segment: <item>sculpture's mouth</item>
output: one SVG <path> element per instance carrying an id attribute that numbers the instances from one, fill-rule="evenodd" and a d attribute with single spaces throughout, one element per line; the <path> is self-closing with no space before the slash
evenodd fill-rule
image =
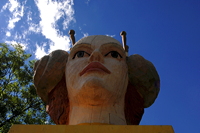
<path id="1" fill-rule="evenodd" d="M 100 63 L 98 62 L 93 62 L 91 63 L 87 66 L 80 72 L 80 76 L 81 76 L 86 73 L 90 71 L 95 71 L 93 72 L 97 71 L 96 72 L 106 73 L 110 74 L 111 72 L 104 66 Z"/>

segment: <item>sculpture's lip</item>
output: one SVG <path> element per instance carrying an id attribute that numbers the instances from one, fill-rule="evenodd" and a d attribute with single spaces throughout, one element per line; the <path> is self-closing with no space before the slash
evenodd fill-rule
<path id="1" fill-rule="evenodd" d="M 80 77 L 81 76 L 87 72 L 92 71 L 101 72 L 110 74 L 111 72 L 104 66 L 100 63 L 98 62 L 92 62 L 84 68 L 80 73 Z"/>

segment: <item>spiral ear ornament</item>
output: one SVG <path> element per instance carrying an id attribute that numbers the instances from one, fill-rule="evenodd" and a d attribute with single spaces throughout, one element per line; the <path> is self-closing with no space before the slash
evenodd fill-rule
<path id="1" fill-rule="evenodd" d="M 33 79 L 34 83 L 37 93 L 45 103 L 48 103 L 48 95 L 58 83 L 62 78 L 65 72 L 66 64 L 68 57 L 68 53 L 65 51 L 61 50 L 57 50 L 50 53 L 50 54 L 43 57 L 35 63 L 34 70 L 34 74 Z"/>
<path id="2" fill-rule="evenodd" d="M 142 56 L 136 54 L 134 55 L 129 56 L 127 61 L 129 77 L 129 82 L 135 87 L 137 91 L 141 96 L 144 100 L 144 108 L 146 108 L 152 105 L 157 97 L 160 89 L 160 79 L 155 67 L 154 66 L 151 62 L 143 58 Z"/>

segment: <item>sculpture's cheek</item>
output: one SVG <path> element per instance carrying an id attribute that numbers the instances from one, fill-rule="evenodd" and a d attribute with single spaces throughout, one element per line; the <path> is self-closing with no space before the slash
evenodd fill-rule
<path id="1" fill-rule="evenodd" d="M 69 59 L 66 65 L 66 72 L 65 74 L 66 78 L 66 82 L 68 93 L 68 95 L 69 97 L 71 103 L 73 98 L 73 100 L 79 100 L 74 98 L 77 94 L 81 88 L 82 84 L 82 82 L 79 74 L 82 70 L 87 64 L 87 59 L 85 58 L 80 58 L 82 59 L 72 60 L 74 59 Z M 73 102 L 77 102 L 79 101 L 75 101 Z"/>
<path id="2" fill-rule="evenodd" d="M 123 61 L 110 60 L 106 61 L 105 59 L 106 64 L 104 65 L 111 71 L 111 75 L 108 75 L 105 79 L 106 84 L 108 89 L 110 90 L 108 91 L 112 91 L 112 93 L 116 95 L 117 98 L 124 97 L 128 83 L 128 73 L 126 62 L 122 60 Z M 111 63 L 108 63 L 109 62 Z"/>

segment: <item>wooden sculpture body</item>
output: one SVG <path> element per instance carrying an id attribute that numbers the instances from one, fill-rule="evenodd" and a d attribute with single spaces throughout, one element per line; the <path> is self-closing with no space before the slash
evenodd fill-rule
<path id="1" fill-rule="evenodd" d="M 74 125 L 82 123 L 104 123 L 118 125 L 126 125 L 126 122 L 124 112 L 124 102 L 126 90 L 128 83 L 128 71 L 125 52 L 119 42 L 111 38 L 108 39 L 104 36 L 91 36 L 77 42 L 70 52 L 67 64 L 66 73 L 66 81 L 68 92 L 70 106 L 69 121 L 69 125 Z"/>
<path id="2" fill-rule="evenodd" d="M 88 123 L 92 124 L 96 123 L 101 124 L 126 125 L 138 125 L 144 112 L 144 108 L 151 106 L 155 100 L 160 90 L 160 80 L 157 72 L 153 64 L 139 55 L 135 55 L 127 56 L 121 44 L 113 38 L 101 35 L 94 36 L 89 36 L 82 39 L 75 43 L 71 49 L 69 55 L 67 51 L 57 50 L 45 56 L 36 62 L 34 68 L 34 84 L 38 94 L 46 104 L 46 109 L 50 116 L 56 124 L 61 124 L 74 125 Z"/>

